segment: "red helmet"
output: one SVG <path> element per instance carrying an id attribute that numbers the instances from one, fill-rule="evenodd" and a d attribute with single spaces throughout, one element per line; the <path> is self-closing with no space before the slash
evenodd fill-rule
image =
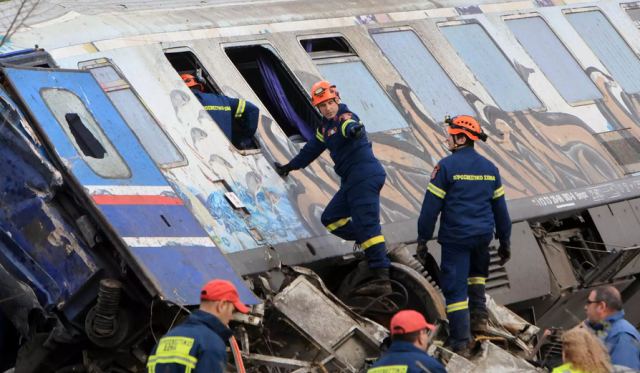
<path id="1" fill-rule="evenodd" d="M 331 85 L 328 81 L 321 81 L 314 83 L 311 89 L 312 105 L 316 106 L 323 102 L 339 97 L 337 90 L 335 85 Z"/>
<path id="2" fill-rule="evenodd" d="M 479 123 L 474 117 L 467 115 L 459 115 L 452 118 L 448 117 L 445 118 L 445 123 L 449 125 L 447 130 L 449 134 L 453 135 L 458 134 L 464 134 L 470 139 L 474 141 L 481 140 L 486 141 L 488 136 L 483 132 Z"/>
<path id="3" fill-rule="evenodd" d="M 413 310 L 402 310 L 395 314 L 390 321 L 390 331 L 392 335 L 405 334 L 411 333 L 425 329 L 433 330 L 435 329 L 434 325 L 428 323 L 422 314 Z"/>

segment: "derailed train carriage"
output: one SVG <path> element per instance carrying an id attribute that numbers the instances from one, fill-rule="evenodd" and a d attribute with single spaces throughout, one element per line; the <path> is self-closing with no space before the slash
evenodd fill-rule
<path id="1" fill-rule="evenodd" d="M 364 357 L 374 357 L 386 332 L 364 315 L 383 323 L 393 305 L 419 309 L 432 318 L 444 318 L 443 299 L 410 255 L 415 238 L 417 217 L 433 165 L 446 154 L 440 121 L 445 114 L 471 113 L 479 118 L 491 139 L 477 149 L 500 167 L 513 222 L 513 258 L 504 268 L 498 265 L 494 247 L 487 289 L 494 299 L 541 327 L 567 327 L 580 321 L 587 291 L 604 282 L 621 288 L 630 321 L 639 323 L 640 177 L 640 80 L 638 4 L 609 1 L 591 3 L 530 1 L 496 3 L 412 2 L 396 5 L 377 0 L 352 2 L 350 10 L 333 0 L 320 3 L 297 2 L 197 5 L 168 10 L 153 10 L 151 3 L 138 5 L 139 9 L 107 12 L 84 8 L 21 30 L 12 36 L 10 48 L 19 49 L 37 44 L 43 48 L 3 56 L 3 92 L 0 98 L 2 153 L 0 292 L 2 360 L 8 367 L 17 359 L 16 371 L 139 371 L 154 340 L 198 302 L 198 287 L 211 277 L 225 277 L 240 286 L 243 300 L 255 306 L 250 316 L 238 319 L 239 351 L 250 369 L 312 369 L 314 364 L 332 371 L 358 371 Z M 283 180 L 270 164 L 292 158 L 312 133 L 319 116 L 310 105 L 305 91 L 319 78 L 333 81 L 354 111 L 360 114 L 388 176 L 382 195 L 383 233 L 397 260 L 392 271 L 397 297 L 386 302 L 344 305 L 356 281 L 358 255 L 350 244 L 331 236 L 320 222 L 320 213 L 339 185 L 327 155 Z M 253 149 L 235 149 L 178 76 L 186 71 L 200 76 L 208 90 L 248 99 L 260 107 L 260 122 Z"/>

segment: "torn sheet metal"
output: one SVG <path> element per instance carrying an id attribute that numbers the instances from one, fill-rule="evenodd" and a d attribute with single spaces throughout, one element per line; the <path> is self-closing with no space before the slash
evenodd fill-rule
<path id="1" fill-rule="evenodd" d="M 86 283 L 88 279 L 96 273 L 97 266 L 87 247 L 78 236 L 78 231 L 62 212 L 61 208 L 54 198 L 56 191 L 62 184 L 62 176 L 44 156 L 31 129 L 26 123 L 13 102 L 4 92 L 0 90 L 0 161 L 3 165 L 0 169 L 0 242 L 0 262 L 6 274 L 14 276 L 21 285 L 27 285 L 31 288 L 26 294 L 37 297 L 37 302 L 43 307 L 53 307 L 65 302 Z M 24 299 L 15 299 L 0 304 L 8 315 L 25 308 Z M 21 322 L 14 324 L 21 328 Z"/>
<path id="2" fill-rule="evenodd" d="M 532 338 L 539 333 L 540 329 L 534 325 L 528 322 L 510 310 L 506 307 L 497 304 L 491 296 L 487 294 L 486 296 L 487 300 L 487 308 L 489 312 L 491 322 L 502 327 L 511 334 L 526 343 L 531 342 Z"/>
<path id="3" fill-rule="evenodd" d="M 303 275 L 297 277 L 294 281 L 274 297 L 273 304 L 288 320 L 290 324 L 314 344 L 319 345 L 326 354 L 333 357 L 334 365 L 347 372 L 356 372 L 364 366 L 365 358 L 375 358 L 378 354 L 378 347 L 387 333 L 383 327 L 367 319 L 362 318 L 354 314 L 326 289 L 315 275 L 308 277 Z M 302 272 L 312 273 L 307 270 L 298 269 Z M 324 358 L 322 360 L 333 360 Z"/>
<path id="4" fill-rule="evenodd" d="M 471 360 L 475 367 L 471 372 L 475 373 L 488 372 L 516 373 L 533 372 L 544 372 L 544 370 L 535 367 L 523 359 L 519 358 L 490 342 L 483 342 L 482 345 L 481 352 Z"/>

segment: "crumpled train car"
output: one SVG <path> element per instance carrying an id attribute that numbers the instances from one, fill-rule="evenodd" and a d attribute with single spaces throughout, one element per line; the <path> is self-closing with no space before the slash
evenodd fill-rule
<path id="1" fill-rule="evenodd" d="M 445 114 L 469 113 L 478 117 L 491 139 L 478 149 L 500 167 L 513 222 L 513 259 L 503 268 L 494 259 L 486 288 L 499 304 L 507 304 L 532 323 L 563 328 L 579 322 L 585 293 L 598 284 L 613 283 L 621 289 L 629 310 L 638 309 L 639 236 L 638 127 L 639 36 L 636 3 L 488 2 L 469 3 L 411 1 L 399 4 L 372 0 L 352 2 L 347 10 L 341 2 L 272 2 L 196 4 L 138 3 L 122 10 L 108 0 L 100 6 L 79 5 L 70 13 L 34 13 L 35 20 L 14 34 L 4 51 L 39 45 L 47 50 L 4 56 L 5 143 L 1 152 L 8 165 L 3 171 L 3 274 L 7 279 L 2 326 L 8 351 L 21 341 L 19 357 L 27 372 L 92 364 L 131 369 L 142 364 L 150 344 L 181 316 L 177 310 L 197 304 L 197 286 L 213 275 L 232 279 L 243 288 L 243 300 L 255 304 L 253 317 L 236 320 L 244 327 L 238 337 L 244 355 L 257 366 L 308 370 L 313 363 L 356 372 L 365 356 L 374 355 L 383 333 L 360 313 L 383 324 L 393 306 L 418 308 L 432 318 L 444 317 L 441 297 L 411 256 L 418 214 L 432 168 L 444 154 L 441 119 Z M 393 275 L 399 296 L 372 309 L 365 304 L 342 304 L 357 283 L 358 257 L 351 245 L 330 235 L 318 218 L 339 184 L 327 155 L 283 180 L 273 171 L 272 162 L 291 160 L 310 135 L 319 116 L 310 105 L 306 91 L 319 78 L 337 83 L 345 100 L 361 116 L 388 177 L 382 193 L 383 232 L 395 258 Z M 260 106 L 260 121 L 252 149 L 235 149 L 178 76 L 186 72 L 200 76 L 207 90 L 247 99 Z M 344 325 L 330 334 L 307 318 L 314 308 L 299 308 L 282 294 L 342 316 Z M 640 314 L 628 312 L 631 322 L 639 323 Z M 323 281 L 302 268 L 311 267 Z M 437 242 L 430 243 L 437 258 Z"/>

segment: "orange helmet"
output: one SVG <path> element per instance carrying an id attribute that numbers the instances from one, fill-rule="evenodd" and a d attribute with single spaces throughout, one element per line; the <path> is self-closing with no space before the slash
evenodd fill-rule
<path id="1" fill-rule="evenodd" d="M 453 135 L 458 134 L 464 134 L 470 139 L 474 141 L 481 140 L 486 141 L 488 136 L 483 132 L 479 123 L 474 117 L 467 115 L 459 115 L 452 118 L 447 116 L 445 119 L 445 123 L 449 125 L 447 130 L 449 134 Z"/>
<path id="2" fill-rule="evenodd" d="M 339 97 L 337 90 L 335 85 L 331 85 L 328 81 L 321 81 L 314 83 L 311 89 L 312 105 L 316 106 L 323 102 Z"/>
<path id="3" fill-rule="evenodd" d="M 204 88 L 203 84 L 198 81 L 194 76 L 190 74 L 185 73 L 180 75 L 183 81 L 187 86 L 187 87 L 191 88 L 196 86 L 200 88 L 198 89 L 203 92 Z"/>

